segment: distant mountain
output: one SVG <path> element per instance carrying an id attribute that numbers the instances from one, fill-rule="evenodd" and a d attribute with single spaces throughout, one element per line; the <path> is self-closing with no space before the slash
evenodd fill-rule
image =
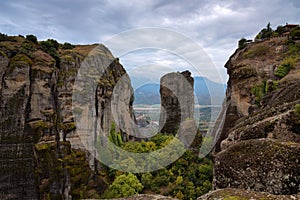
<path id="1" fill-rule="evenodd" d="M 202 77 L 196 76 L 198 77 L 194 77 L 194 88 L 195 94 L 198 100 L 198 104 L 204 105 L 217 104 L 221 105 L 224 99 L 226 90 L 226 85 L 212 81 L 204 77 Z"/>
<path id="2" fill-rule="evenodd" d="M 160 104 L 160 84 L 156 83 L 147 83 L 136 89 L 134 93 L 135 98 L 134 100 L 134 104 L 148 104 L 146 105 Z"/>
<path id="3" fill-rule="evenodd" d="M 197 99 L 195 97 L 195 101 L 202 105 L 218 104 L 221 105 L 225 96 L 226 86 L 227 85 L 214 82 L 204 77 L 194 77 L 194 85 L 195 95 Z M 156 104 L 160 104 L 160 87 L 159 83 L 148 83 L 138 87 L 135 91 L 135 99 L 134 104 L 146 104 L 151 105 Z M 210 100 L 213 99 L 213 101 Z"/>

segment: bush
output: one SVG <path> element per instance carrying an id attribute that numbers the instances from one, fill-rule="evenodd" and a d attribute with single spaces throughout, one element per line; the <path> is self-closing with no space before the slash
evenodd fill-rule
<path id="1" fill-rule="evenodd" d="M 121 147 L 123 143 L 122 136 L 120 132 L 116 132 L 116 126 L 114 122 L 111 123 L 111 128 L 110 132 L 109 137 L 110 142 L 114 143 L 117 146 Z"/>
<path id="2" fill-rule="evenodd" d="M 9 36 L 8 36 L 5 34 L 0 33 L 0 41 L 5 41 L 9 40 Z"/>
<path id="3" fill-rule="evenodd" d="M 284 26 L 279 25 L 276 29 L 275 32 L 279 34 L 280 35 L 284 33 L 285 31 L 286 33 L 286 28 L 285 30 Z"/>
<path id="4" fill-rule="evenodd" d="M 255 103 L 258 105 L 260 105 L 260 103 L 265 94 L 268 92 L 268 85 L 266 81 L 261 82 L 263 83 L 258 84 L 251 88 L 251 93 L 254 95 L 255 99 Z"/>
<path id="5" fill-rule="evenodd" d="M 295 43 L 294 41 L 290 40 L 289 40 L 287 44 L 288 46 L 288 55 L 296 57 L 299 57 L 300 47 L 300 43 Z"/>
<path id="6" fill-rule="evenodd" d="M 37 37 L 33 35 L 26 35 L 26 39 L 36 44 L 38 43 Z"/>
<path id="7" fill-rule="evenodd" d="M 50 39 L 46 40 L 48 41 L 41 41 L 40 43 L 42 50 L 52 56 L 56 61 L 56 65 L 59 69 L 60 63 L 60 58 L 57 52 L 59 45 L 59 44 L 56 40 Z"/>
<path id="8" fill-rule="evenodd" d="M 75 48 L 75 45 L 73 45 L 69 43 L 65 42 L 62 46 L 62 49 L 68 50 L 66 49 L 71 49 Z"/>
<path id="9" fill-rule="evenodd" d="M 297 61 L 295 58 L 289 57 L 285 59 L 281 62 L 281 63 L 279 67 L 276 69 L 274 73 L 276 77 L 282 78 L 286 76 L 289 72 L 291 69 L 292 68 L 293 68 Z"/>
<path id="10" fill-rule="evenodd" d="M 43 47 L 47 49 L 51 49 L 52 48 L 56 50 L 58 50 L 59 46 L 59 43 L 55 40 L 53 39 L 49 39 L 45 41 L 41 41 L 40 43 L 42 46 Z"/>
<path id="11" fill-rule="evenodd" d="M 31 43 L 33 42 L 28 41 L 24 41 L 22 44 L 22 45 L 19 52 L 27 55 L 31 58 L 34 58 L 34 54 L 33 56 L 32 51 L 35 51 L 36 49 L 35 45 L 33 44 Z"/>
<path id="12" fill-rule="evenodd" d="M 122 174 L 124 175 L 117 176 L 113 183 L 110 186 L 108 190 L 104 196 L 106 197 L 104 198 L 118 198 L 130 196 L 137 194 L 142 191 L 143 187 L 143 186 L 136 176 L 133 174 L 129 173 L 128 175 Z"/>
<path id="13" fill-rule="evenodd" d="M 274 31 L 272 30 L 271 25 L 269 22 L 266 27 L 267 28 L 262 29 L 257 35 L 255 38 L 257 39 L 261 39 L 270 38 L 273 34 Z"/>
<path id="14" fill-rule="evenodd" d="M 243 38 L 239 40 L 238 43 L 238 48 L 241 49 L 245 48 L 246 46 L 246 41 L 248 41 L 244 38 Z"/>
<path id="15" fill-rule="evenodd" d="M 291 35 L 292 39 L 300 39 L 300 27 L 299 26 L 295 28 L 291 31 Z"/>

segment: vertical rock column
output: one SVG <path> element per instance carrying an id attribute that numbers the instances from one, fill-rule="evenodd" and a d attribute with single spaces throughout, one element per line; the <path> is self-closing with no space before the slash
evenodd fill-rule
<path id="1" fill-rule="evenodd" d="M 0 75 L 1 79 L 0 84 L 0 167 L 0 199 L 36 199 L 36 190 L 34 182 L 33 165 L 33 135 L 29 135 L 24 129 L 26 124 L 26 119 L 28 112 L 28 106 L 31 94 L 30 87 L 30 78 L 32 61 L 25 54 L 18 54 L 10 60 L 4 53 L 0 57 Z"/>
<path id="2" fill-rule="evenodd" d="M 192 119 L 194 114 L 194 91 L 193 87 L 194 83 L 194 79 L 191 76 L 191 72 L 185 71 L 180 73 L 179 72 L 175 73 L 169 73 L 163 76 L 160 81 L 161 106 L 161 112 L 159 124 L 159 128 L 160 132 L 168 134 L 176 134 L 180 126 L 180 124 L 188 119 Z"/>

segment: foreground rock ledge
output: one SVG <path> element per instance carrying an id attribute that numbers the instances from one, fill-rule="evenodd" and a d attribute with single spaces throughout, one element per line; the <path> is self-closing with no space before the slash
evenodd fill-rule
<path id="1" fill-rule="evenodd" d="M 139 194 L 139 195 L 127 197 L 115 199 L 109 199 L 112 200 L 177 200 L 177 199 L 169 197 L 158 195 L 153 195 L 143 194 Z M 90 200 L 92 200 L 91 198 Z"/>
<path id="2" fill-rule="evenodd" d="M 268 193 L 261 192 L 257 192 L 239 189 L 234 189 L 228 188 L 226 189 L 219 189 L 211 192 L 198 198 L 197 200 L 222 200 L 227 199 L 246 200 L 293 200 L 300 199 L 300 195 L 272 195 Z"/>
<path id="3" fill-rule="evenodd" d="M 214 159 L 215 163 L 214 170 L 215 170 L 214 185 L 216 189 L 229 188 L 239 188 L 257 191 L 260 192 L 268 192 L 275 195 L 280 194 L 288 195 L 300 193 L 300 173 L 299 169 L 300 165 L 300 144 L 291 142 L 282 142 L 271 139 L 254 139 L 252 140 L 242 141 L 217 154 Z"/>

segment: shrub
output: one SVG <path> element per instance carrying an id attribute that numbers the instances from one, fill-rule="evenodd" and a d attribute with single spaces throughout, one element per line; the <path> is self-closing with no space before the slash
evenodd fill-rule
<path id="1" fill-rule="evenodd" d="M 68 50 L 66 49 L 71 49 L 75 48 L 75 45 L 73 45 L 69 43 L 65 42 L 62 46 L 62 49 Z"/>
<path id="2" fill-rule="evenodd" d="M 276 77 L 282 78 L 286 76 L 289 72 L 291 69 L 292 68 L 293 68 L 297 61 L 295 58 L 289 57 L 285 59 L 281 62 L 281 63 L 279 67 L 276 69 L 274 73 Z"/>
<path id="3" fill-rule="evenodd" d="M 36 44 L 38 43 L 37 37 L 33 35 L 26 35 L 26 39 Z"/>
<path id="4" fill-rule="evenodd" d="M 238 43 L 238 48 L 241 49 L 245 48 L 246 46 L 246 41 L 248 41 L 244 38 L 243 38 L 239 40 Z"/>
<path id="5" fill-rule="evenodd" d="M 133 174 L 129 173 L 128 175 L 122 174 L 124 175 L 117 176 L 113 183 L 110 186 L 108 190 L 105 195 L 105 198 L 117 198 L 131 196 L 137 194 L 142 191 L 143 187 L 143 186 L 136 176 Z"/>
<path id="6" fill-rule="evenodd" d="M 5 35 L 7 34 L 0 33 L 0 41 L 4 41 L 9 40 L 9 36 Z"/>
<path id="7" fill-rule="evenodd" d="M 53 39 L 49 39 L 45 41 L 41 41 L 40 43 L 43 48 L 51 49 L 52 48 L 56 50 L 58 50 L 59 46 L 59 43 L 55 40 Z"/>
<path id="8" fill-rule="evenodd" d="M 273 35 L 273 31 L 271 27 L 271 25 L 269 22 L 266 27 L 267 28 L 264 28 L 259 32 L 255 38 L 258 39 L 262 39 L 269 38 Z"/>
<path id="9" fill-rule="evenodd" d="M 297 57 L 299 56 L 300 48 L 300 43 L 295 43 L 294 41 L 290 40 L 287 42 L 288 48 L 288 55 L 292 56 Z"/>
<path id="10" fill-rule="evenodd" d="M 287 31 L 286 30 L 284 27 L 284 26 L 279 25 L 276 29 L 275 32 L 281 35 L 282 34 Z"/>
<path id="11" fill-rule="evenodd" d="M 48 41 L 41 41 L 40 43 L 42 50 L 52 56 L 56 61 L 56 65 L 59 69 L 60 63 L 60 58 L 57 52 L 59 45 L 59 44 L 56 40 L 50 39 L 46 40 Z"/>
<path id="12" fill-rule="evenodd" d="M 292 39 L 300 39 L 300 27 L 299 26 L 295 28 L 291 31 L 291 35 Z"/>
<path id="13" fill-rule="evenodd" d="M 121 147 L 123 143 L 122 136 L 120 132 L 116 132 L 116 126 L 114 122 L 112 122 L 111 126 L 110 135 L 109 133 L 109 138 L 110 142 L 111 142 L 120 147 Z"/>
<path id="14" fill-rule="evenodd" d="M 255 103 L 258 105 L 260 105 L 260 103 L 266 92 L 267 94 L 268 90 L 268 86 L 266 81 L 261 82 L 263 83 L 258 84 L 251 88 L 251 93 L 254 95 L 255 99 Z"/>

